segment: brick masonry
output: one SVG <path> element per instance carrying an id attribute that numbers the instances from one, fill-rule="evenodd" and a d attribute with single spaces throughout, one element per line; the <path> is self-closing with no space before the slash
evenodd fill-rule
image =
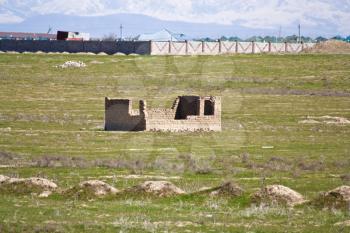
<path id="1" fill-rule="evenodd" d="M 110 131 L 165 131 L 174 132 L 189 131 L 193 132 L 198 131 L 221 131 L 221 98 L 210 96 L 205 97 L 195 96 L 179 96 L 174 102 L 172 107 L 168 109 L 157 108 L 153 109 L 148 109 L 145 100 L 140 100 L 139 105 L 139 109 L 135 110 L 132 109 L 132 101 L 128 99 L 113 99 L 105 98 L 105 130 Z"/>

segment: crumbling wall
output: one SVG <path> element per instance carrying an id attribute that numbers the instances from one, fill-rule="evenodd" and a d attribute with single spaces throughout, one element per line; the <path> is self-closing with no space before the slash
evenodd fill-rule
<path id="1" fill-rule="evenodd" d="M 179 97 L 179 102 L 176 111 L 175 119 L 179 120 L 182 119 L 187 119 L 187 116 L 191 116 L 191 115 L 195 116 L 196 115 L 200 115 L 200 97 L 196 96 L 181 96 L 183 97 Z"/>
<path id="2" fill-rule="evenodd" d="M 173 132 L 186 131 L 221 131 L 221 99 L 218 97 L 209 97 L 187 96 L 181 96 L 176 99 L 172 108 L 170 109 L 153 109 L 147 110 L 146 125 L 146 131 L 169 131 Z M 207 106 L 207 112 L 206 109 L 206 104 Z"/>
<path id="3" fill-rule="evenodd" d="M 146 129 L 145 122 L 145 103 L 141 100 L 140 103 L 139 110 L 132 110 L 132 101 L 127 99 L 111 99 L 105 98 L 105 130 L 110 131 L 142 131 Z"/>
<path id="4" fill-rule="evenodd" d="M 110 99 L 106 98 L 105 103 L 105 107 L 106 111 L 105 116 L 105 130 L 126 131 L 169 131 L 173 132 L 186 131 L 221 131 L 221 101 L 220 97 L 179 96 L 174 102 L 173 107 L 166 109 L 163 108 L 147 109 L 145 101 L 140 101 L 139 110 L 133 110 L 131 100 L 125 99 Z"/>

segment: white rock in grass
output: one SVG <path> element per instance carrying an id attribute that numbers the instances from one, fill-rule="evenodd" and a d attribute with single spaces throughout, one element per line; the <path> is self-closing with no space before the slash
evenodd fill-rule
<path id="1" fill-rule="evenodd" d="M 56 66 L 58 68 L 82 68 L 86 67 L 86 64 L 84 62 L 80 61 L 68 61 L 64 63 L 64 64 Z"/>
<path id="2" fill-rule="evenodd" d="M 42 192 L 39 196 L 41 198 L 45 198 L 49 197 L 52 193 L 52 191 L 46 191 Z"/>
<path id="3" fill-rule="evenodd" d="M 3 175 L 2 175 L 0 175 L 0 184 L 4 183 L 11 178 L 8 177 Z"/>

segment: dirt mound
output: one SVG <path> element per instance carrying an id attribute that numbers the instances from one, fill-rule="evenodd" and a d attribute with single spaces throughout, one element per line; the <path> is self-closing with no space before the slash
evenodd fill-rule
<path id="1" fill-rule="evenodd" d="M 236 184 L 232 182 L 226 182 L 214 189 L 210 194 L 212 196 L 223 195 L 234 196 L 234 197 L 242 195 L 244 192 L 244 190 Z"/>
<path id="2" fill-rule="evenodd" d="M 181 189 L 176 186 L 172 183 L 167 181 L 145 181 L 145 182 L 139 185 L 135 186 L 128 190 L 130 192 L 141 193 L 145 193 L 155 195 L 161 197 L 165 197 L 175 195 L 185 194 L 185 192 Z"/>
<path id="3" fill-rule="evenodd" d="M 199 191 L 192 193 L 194 194 L 198 194 L 209 193 L 210 196 L 230 196 L 234 197 L 241 196 L 244 192 L 244 190 L 232 181 L 228 181 L 230 182 L 226 182 L 219 186 L 215 187 L 204 187 L 199 190 Z"/>
<path id="4" fill-rule="evenodd" d="M 321 193 L 319 197 L 315 200 L 315 204 L 330 208 L 348 208 L 350 204 L 350 186 L 345 186 L 345 185 L 336 188 L 327 192 Z"/>
<path id="5" fill-rule="evenodd" d="M 263 203 L 273 203 L 284 204 L 290 206 L 294 206 L 306 202 L 303 196 L 299 193 L 287 187 L 280 185 L 268 185 L 259 191 L 254 194 L 253 194 L 252 198 L 254 202 Z"/>
<path id="6" fill-rule="evenodd" d="M 11 178 L 4 176 L 0 175 L 0 190 L 3 191 L 19 193 L 41 193 L 45 192 L 48 197 L 51 193 L 52 190 L 53 192 L 56 188 L 57 190 L 57 185 L 53 182 L 49 180 L 42 178 L 33 177 L 31 178 Z"/>
<path id="7" fill-rule="evenodd" d="M 328 40 L 328 41 L 317 43 L 314 47 L 307 50 L 306 49 L 306 53 L 317 53 L 336 54 L 350 54 L 350 43 L 345 42 L 336 40 Z"/>
<path id="8" fill-rule="evenodd" d="M 82 197 L 102 197 L 104 196 L 118 194 L 119 190 L 108 184 L 102 181 L 98 180 L 87 180 L 89 181 L 84 181 L 82 182 L 78 185 L 66 191 L 65 194 Z"/>

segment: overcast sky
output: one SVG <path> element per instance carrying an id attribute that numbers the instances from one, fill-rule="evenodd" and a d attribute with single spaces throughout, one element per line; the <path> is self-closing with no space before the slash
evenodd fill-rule
<path id="1" fill-rule="evenodd" d="M 227 25 L 237 24 L 253 29 L 257 28 L 262 29 L 270 29 L 280 27 L 278 26 L 287 27 L 300 23 L 307 27 L 319 27 L 321 35 L 323 27 L 334 28 L 334 34 L 350 35 L 350 0 L 0 0 L 0 24 L 19 23 L 31 16 L 54 13 L 89 16 L 92 15 L 106 15 L 120 13 L 132 13 L 141 14 L 158 18 L 158 19 L 167 20 L 202 23 L 213 23 Z"/>

